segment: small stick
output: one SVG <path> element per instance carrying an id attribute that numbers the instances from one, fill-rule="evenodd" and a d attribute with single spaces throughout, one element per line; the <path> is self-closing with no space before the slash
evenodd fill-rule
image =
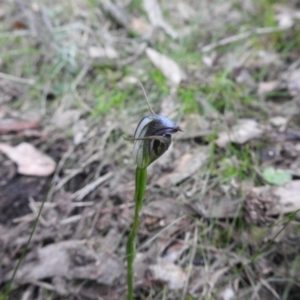
<path id="1" fill-rule="evenodd" d="M 24 84 L 33 85 L 35 83 L 35 79 L 28 79 L 22 78 L 7 74 L 0 72 L 0 78 L 7 80 L 8 80 Z"/>
<path id="2" fill-rule="evenodd" d="M 151 107 L 149 101 L 145 90 L 142 83 L 141 83 L 139 79 L 135 78 L 141 87 L 143 91 L 148 107 L 151 113 L 154 114 L 154 112 Z"/>
<path id="3" fill-rule="evenodd" d="M 202 53 L 210 52 L 211 51 L 221 46 L 227 45 L 234 42 L 245 39 L 251 36 L 252 35 L 260 35 L 277 32 L 281 32 L 286 30 L 286 28 L 272 27 L 268 27 L 264 28 L 259 28 L 249 31 L 235 35 L 228 37 L 227 37 L 216 42 L 205 46 L 201 49 Z"/>

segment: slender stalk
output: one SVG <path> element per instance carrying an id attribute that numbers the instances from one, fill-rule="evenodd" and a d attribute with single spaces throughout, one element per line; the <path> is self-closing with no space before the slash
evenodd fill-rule
<path id="1" fill-rule="evenodd" d="M 127 277 L 128 291 L 127 300 L 133 300 L 133 281 L 134 275 L 133 268 L 133 264 L 135 256 L 136 240 L 137 235 L 140 221 L 139 214 L 142 208 L 146 188 L 147 176 L 147 168 L 142 168 L 136 167 L 135 190 L 135 211 L 133 223 L 130 234 L 128 238 L 126 251 L 127 253 Z"/>

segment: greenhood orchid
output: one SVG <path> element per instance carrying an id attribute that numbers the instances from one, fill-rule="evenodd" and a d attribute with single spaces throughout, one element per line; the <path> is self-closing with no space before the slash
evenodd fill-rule
<path id="1" fill-rule="evenodd" d="M 150 106 L 144 89 L 141 83 L 138 81 L 143 89 L 149 109 L 153 113 L 142 118 L 137 127 L 133 138 L 127 139 L 134 142 L 133 151 L 133 157 L 137 166 L 136 168 L 135 187 L 135 210 L 133 222 L 126 246 L 127 260 L 127 281 L 128 287 L 127 300 L 134 300 L 134 284 L 133 286 L 134 278 L 134 270 L 133 266 L 135 254 L 136 239 L 140 222 L 139 220 L 140 216 L 139 215 L 143 205 L 143 201 L 145 193 L 147 181 L 147 167 L 167 151 L 171 143 L 171 135 L 179 131 L 183 131 L 177 123 L 163 116 L 154 113 Z"/>

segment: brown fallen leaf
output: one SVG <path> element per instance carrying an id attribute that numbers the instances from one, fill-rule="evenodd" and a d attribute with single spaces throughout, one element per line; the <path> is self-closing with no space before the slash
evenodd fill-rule
<path id="1" fill-rule="evenodd" d="M 35 148 L 35 147 L 28 143 L 22 143 L 17 146 L 13 147 L 7 144 L 1 143 L 0 146 L 0 150 L 5 154 L 13 161 L 17 164 L 19 174 L 35 176 L 48 176 L 52 174 L 56 168 L 56 164 L 54 160 L 50 157 L 44 154 Z"/>
<path id="2" fill-rule="evenodd" d="M 145 0 L 143 1 L 144 5 L 144 8 L 152 25 L 155 27 L 159 27 L 163 29 L 166 33 L 174 39 L 175 39 L 179 36 L 178 35 L 172 27 L 164 20 L 163 15 L 161 9 L 157 0 Z"/>
<path id="3" fill-rule="evenodd" d="M 273 80 L 275 81 L 264 82 L 260 82 L 258 88 L 258 94 L 260 95 L 264 95 L 268 93 L 270 93 L 276 90 L 279 86 L 280 82 L 277 80 Z"/>
<path id="4" fill-rule="evenodd" d="M 281 132 L 282 132 L 284 128 L 285 129 L 288 123 L 288 119 L 284 117 L 280 116 L 274 116 L 269 119 L 269 122 L 275 127 L 277 127 L 282 128 Z"/>
<path id="5" fill-rule="evenodd" d="M 235 81 L 239 84 L 245 85 L 246 86 L 251 87 L 255 86 L 255 82 L 251 74 L 247 68 L 242 67 L 238 67 L 233 69 L 232 74 Z"/>
<path id="6" fill-rule="evenodd" d="M 243 206 L 243 214 L 248 222 L 258 225 L 263 225 L 270 224 L 270 222 L 274 222 L 274 216 L 291 213 L 300 210 L 300 180 L 295 180 L 285 185 L 278 187 L 266 185 L 265 186 L 249 188 L 245 190 L 246 196 L 244 202 L 240 199 L 220 198 L 211 200 L 208 208 L 203 206 L 202 202 L 198 201 L 192 205 L 193 210 L 203 217 L 208 219 L 213 218 L 235 218 L 239 212 L 240 214 L 241 203 Z"/>
<path id="7" fill-rule="evenodd" d="M 102 57 L 100 58 L 106 57 L 106 54 L 104 48 L 103 48 L 99 46 L 99 47 L 92 46 L 88 48 L 88 53 L 90 58 L 98 58 Z"/>
<path id="8" fill-rule="evenodd" d="M 69 109 L 71 110 L 61 111 L 57 111 L 53 116 L 51 120 L 51 121 L 56 127 L 61 128 L 68 128 L 78 121 L 83 112 L 79 109 Z"/>
<path id="9" fill-rule="evenodd" d="M 253 188 L 253 192 L 257 195 L 265 193 L 272 195 L 273 203 L 274 204 L 272 208 L 268 213 L 271 215 L 286 213 L 290 213 L 300 209 L 300 180 L 295 180 L 283 186 L 275 187 L 266 186 Z"/>
<path id="10" fill-rule="evenodd" d="M 5 106 L 0 106 L 0 120 L 4 118 L 7 112 L 7 107 Z"/>
<path id="11" fill-rule="evenodd" d="M 89 247 L 85 241 L 72 240 L 51 244 L 30 253 L 26 256 L 22 265 L 19 269 L 15 278 L 15 282 L 18 284 L 22 284 L 44 279 L 47 278 L 52 278 L 57 276 L 72 279 L 94 280 L 98 283 L 103 284 L 110 285 L 123 274 L 123 265 L 115 255 L 103 253 L 96 253 Z M 2 279 L 0 275 L 0 282 L 4 282 L 10 279 L 12 273 L 7 273 Z"/>
<path id="12" fill-rule="evenodd" d="M 0 121 L 0 134 L 6 134 L 10 132 L 17 132 L 29 129 L 36 129 L 38 128 L 40 124 L 40 120 L 28 121 L 18 121 L 9 119 L 5 119 Z"/>
<path id="13" fill-rule="evenodd" d="M 1 4 L 0 7 L 0 18 L 1 18 L 7 14 L 5 13 L 7 13 L 3 4 Z"/>
<path id="14" fill-rule="evenodd" d="M 126 10 L 120 6 L 117 5 L 109 0 L 101 0 L 100 3 L 101 7 L 105 13 L 109 15 L 111 19 L 121 26 L 125 28 L 131 32 L 135 34 L 143 36 L 146 38 L 151 35 L 151 34 L 153 30 L 152 26 L 151 26 L 143 20 L 139 18 L 133 16 Z"/>
<path id="15" fill-rule="evenodd" d="M 226 300 L 230 300 L 235 298 L 235 292 L 232 287 L 229 286 L 227 287 L 222 291 L 221 292 L 219 295 L 220 297 L 218 299 Z"/>
<path id="16" fill-rule="evenodd" d="M 226 147 L 229 142 L 231 142 L 239 144 L 243 144 L 249 141 L 249 140 L 261 137 L 264 132 L 263 128 L 254 120 L 250 119 L 240 119 L 236 125 L 231 129 L 226 132 L 223 132 L 219 133 L 218 139 L 214 142 L 220 147 Z"/>
<path id="17" fill-rule="evenodd" d="M 129 26 L 129 30 L 134 33 L 144 37 L 145 38 L 150 37 L 153 31 L 153 27 L 151 26 L 143 20 L 139 18 L 133 17 L 132 16 Z"/>
<path id="18" fill-rule="evenodd" d="M 162 258 L 165 262 L 173 262 L 173 263 L 178 260 L 183 253 L 184 252 L 190 248 L 187 242 L 181 241 L 175 241 L 177 242 L 173 243 L 168 247 L 164 250 Z M 189 233 L 186 234 L 189 235 Z"/>
<path id="19" fill-rule="evenodd" d="M 177 87 L 180 83 L 185 77 L 185 75 L 179 66 L 175 61 L 151 48 L 146 48 L 146 53 L 148 57 L 149 58 L 156 68 L 158 68 L 169 81 L 169 82 Z"/>
<path id="20" fill-rule="evenodd" d="M 100 1 L 99 5 L 100 4 L 103 11 L 110 16 L 113 21 L 114 21 L 118 24 L 126 28 L 127 28 L 130 21 L 131 16 L 130 15 L 126 10 L 115 4 L 109 0 L 102 0 L 104 1 Z"/>
<path id="21" fill-rule="evenodd" d="M 295 22 L 295 20 L 300 19 L 300 11 L 284 5 L 276 4 L 275 6 L 274 4 L 275 14 L 275 20 L 277 21 L 279 28 L 289 28 L 293 26 Z"/>
<path id="22" fill-rule="evenodd" d="M 172 290 L 176 290 L 181 289 L 185 286 L 187 279 L 187 275 L 183 270 L 182 268 L 178 266 L 171 262 L 166 262 L 166 261 L 162 259 L 162 260 L 157 263 L 157 264 L 149 266 L 149 268 L 151 271 L 153 275 L 153 279 L 157 281 L 161 281 L 168 284 L 168 287 Z"/>
<path id="23" fill-rule="evenodd" d="M 74 123 L 72 127 L 73 135 L 73 141 L 75 145 L 78 145 L 82 143 L 86 140 L 89 128 L 85 119 L 81 119 Z"/>
<path id="24" fill-rule="evenodd" d="M 45 133 L 38 130 L 31 129 L 28 129 L 18 132 L 18 136 L 25 137 L 31 137 L 44 139 L 46 136 L 46 134 Z"/>
<path id="25" fill-rule="evenodd" d="M 155 184 L 159 185 L 160 186 L 165 186 L 171 184 L 176 184 L 186 179 L 192 175 L 203 166 L 207 162 L 208 156 L 207 150 L 206 148 L 198 147 L 200 148 L 196 149 L 194 153 L 185 153 L 185 154 L 181 156 L 180 160 L 177 166 L 173 171 L 173 172 L 165 175 L 160 178 Z"/>
<path id="26" fill-rule="evenodd" d="M 204 205 L 203 201 L 198 201 L 196 202 L 191 204 L 191 207 L 197 214 L 206 219 L 217 218 L 223 219 L 232 218 L 236 216 L 237 210 L 242 200 L 238 199 L 230 199 L 226 197 L 221 197 L 217 199 L 213 198 L 207 199 L 205 199 L 205 203 Z"/>
<path id="27" fill-rule="evenodd" d="M 291 72 L 289 76 L 287 86 L 288 84 L 288 90 L 290 95 L 295 96 L 299 95 L 300 89 L 300 69 L 296 69 Z"/>
<path id="28" fill-rule="evenodd" d="M 189 213 L 185 206 L 173 199 L 169 198 L 165 198 L 162 200 L 152 201 L 145 206 L 142 213 L 143 218 L 143 222 L 149 231 L 158 229 L 159 228 L 164 227 L 170 224 L 180 217 Z"/>
<path id="29" fill-rule="evenodd" d="M 181 16 L 181 18 L 185 21 L 190 22 L 193 18 L 197 12 L 192 8 L 191 4 L 188 3 L 184 1 L 179 1 L 181 2 L 177 2 L 177 8 L 178 12 Z"/>
<path id="30" fill-rule="evenodd" d="M 255 187 L 250 191 L 248 193 L 243 204 L 245 215 L 246 220 L 251 223 L 258 225 L 264 226 L 268 226 L 274 223 L 278 219 L 274 216 L 295 212 L 300 210 L 300 180 L 295 180 L 285 185 L 278 187 L 265 186 L 259 187 Z"/>
<path id="31" fill-rule="evenodd" d="M 27 29 L 27 26 L 24 22 L 20 21 L 15 21 L 13 25 L 13 28 L 16 29 Z"/>
<path id="32" fill-rule="evenodd" d="M 0 88 L 4 93 L 13 97 L 20 97 L 22 94 L 21 90 L 20 90 L 15 87 L 11 87 L 13 86 L 8 85 L 7 81 L 3 80 L 0 80 Z"/>
<path id="33" fill-rule="evenodd" d="M 117 59 L 119 56 L 117 52 L 114 48 L 107 45 L 104 47 L 96 46 L 98 47 L 92 46 L 88 48 L 88 53 L 91 58 L 104 58 L 113 59 Z"/>

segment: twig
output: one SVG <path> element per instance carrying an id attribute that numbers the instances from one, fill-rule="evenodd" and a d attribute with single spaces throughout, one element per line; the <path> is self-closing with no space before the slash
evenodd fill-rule
<path id="1" fill-rule="evenodd" d="M 264 286 L 273 294 L 274 298 L 280 300 L 281 298 L 275 290 L 265 279 L 261 278 L 260 280 L 262 285 Z"/>
<path id="2" fill-rule="evenodd" d="M 32 34 L 30 30 L 26 29 L 27 30 L 17 30 L 5 32 L 2 32 L 0 35 L 0 39 L 13 38 L 27 36 L 32 36 Z"/>
<path id="3" fill-rule="evenodd" d="M 267 27 L 265 28 L 259 28 L 242 33 L 232 36 L 222 39 L 214 43 L 205 46 L 201 49 L 202 53 L 210 52 L 211 51 L 221 46 L 227 45 L 236 42 L 247 38 L 253 35 L 260 35 L 272 33 L 277 32 L 281 32 L 286 30 L 285 28 L 273 27 Z"/>
<path id="4" fill-rule="evenodd" d="M 118 67 L 119 66 L 126 66 L 131 64 L 137 60 L 145 51 L 147 47 L 147 43 L 142 43 L 138 48 L 135 53 L 131 56 L 124 59 L 116 63 Z"/>
<path id="5" fill-rule="evenodd" d="M 130 23 L 131 17 L 125 10 L 120 7 L 109 0 L 103 0 L 99 3 L 103 11 L 110 16 L 112 20 L 113 20 L 118 24 L 125 28 L 128 28 Z"/>
<path id="6" fill-rule="evenodd" d="M 36 286 L 38 286 L 44 289 L 47 289 L 49 291 L 55 291 L 55 290 L 54 286 L 48 283 L 36 280 L 37 281 L 32 281 L 31 283 Z"/>
<path id="7" fill-rule="evenodd" d="M 2 134 L 6 134 L 13 131 L 16 132 L 20 132 L 20 131 L 36 129 L 38 128 L 40 124 L 40 120 L 38 118 L 37 120 L 29 121 L 25 121 L 7 122 L 8 123 L 2 122 L 4 123 L 0 124 L 0 133 Z"/>
<path id="8" fill-rule="evenodd" d="M 157 0 L 144 0 L 143 2 L 145 10 L 151 23 L 153 26 L 162 28 L 166 33 L 167 34 L 174 39 L 175 39 L 179 38 L 177 33 L 164 19 L 161 9 Z"/>
<path id="9" fill-rule="evenodd" d="M 75 90 L 76 89 L 78 85 L 82 80 L 85 76 L 89 70 L 92 64 L 92 61 L 88 61 L 83 67 L 79 73 L 76 77 L 74 81 L 72 82 L 71 86 L 72 90 Z"/>
<path id="10" fill-rule="evenodd" d="M 80 201 L 99 186 L 99 185 L 103 183 L 112 177 L 113 173 L 114 172 L 110 172 L 100 177 L 94 181 L 88 184 L 81 189 L 76 192 L 72 195 L 72 197 L 74 200 L 78 200 Z"/>
<path id="11" fill-rule="evenodd" d="M 84 168 L 88 165 L 96 161 L 98 161 L 101 154 L 100 152 L 100 155 L 97 151 L 97 153 L 91 156 L 87 161 L 83 163 L 81 167 L 72 171 L 59 181 L 55 187 L 55 191 L 56 191 L 63 187 L 64 185 L 65 184 L 75 176 L 80 173 L 81 173 Z"/>
<path id="12" fill-rule="evenodd" d="M 52 28 L 52 33 L 59 33 L 71 31 L 76 30 L 86 30 L 90 32 L 92 31 L 90 28 L 79 22 L 75 22 L 73 23 L 67 24 L 65 25 Z M 29 36 L 30 37 L 34 37 L 34 36 L 31 30 L 27 29 L 23 30 L 14 30 L 0 33 L 0 39 L 13 38 L 21 37 L 25 37 Z"/>
<path id="13" fill-rule="evenodd" d="M 68 158 L 69 158 L 72 153 L 73 155 L 74 150 L 74 146 L 71 146 L 68 150 L 68 151 L 64 153 L 64 154 L 57 165 L 52 181 L 53 184 L 57 182 L 58 182 L 59 178 L 59 174 Z M 55 191 L 59 188 L 55 187 Z"/>
<path id="14" fill-rule="evenodd" d="M 35 83 L 35 79 L 28 79 L 22 78 L 7 74 L 0 72 L 0 78 L 7 80 L 13 81 L 16 82 L 25 84 L 32 85 Z"/>
<path id="15" fill-rule="evenodd" d="M 186 280 L 184 288 L 182 294 L 181 299 L 184 300 L 186 296 L 187 293 L 189 280 L 191 276 L 193 264 L 193 261 L 195 258 L 197 248 L 198 234 L 198 224 L 196 224 L 194 232 L 193 247 L 191 253 L 190 259 L 188 267 L 187 276 L 187 280 Z"/>
<path id="16" fill-rule="evenodd" d="M 60 222 L 61 225 L 65 225 L 76 222 L 80 221 L 82 218 L 82 214 L 78 214 L 62 220 Z M 93 210 L 91 211 L 90 211 L 84 216 L 87 217 L 92 217 L 95 213 L 95 211 Z"/>
<path id="17" fill-rule="evenodd" d="M 174 225 L 178 223 L 180 221 L 185 217 L 185 215 L 178 218 L 173 221 L 168 225 L 161 230 L 156 234 L 153 236 L 143 244 L 139 247 L 138 248 L 137 250 L 140 251 L 149 246 L 153 241 L 159 237 L 170 228 Z"/>

